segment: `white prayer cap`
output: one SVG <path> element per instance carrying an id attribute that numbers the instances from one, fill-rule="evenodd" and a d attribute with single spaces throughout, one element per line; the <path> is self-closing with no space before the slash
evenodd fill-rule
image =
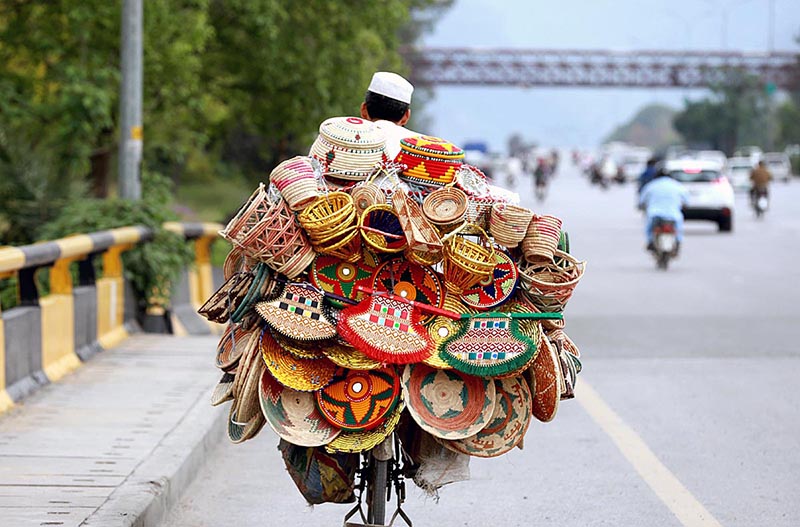
<path id="1" fill-rule="evenodd" d="M 390 72 L 376 72 L 373 76 L 368 91 L 378 94 L 409 104 L 411 103 L 411 97 L 414 89 L 413 85 L 400 75 Z"/>

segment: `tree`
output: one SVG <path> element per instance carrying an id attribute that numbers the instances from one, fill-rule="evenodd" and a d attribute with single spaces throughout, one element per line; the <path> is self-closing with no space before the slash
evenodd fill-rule
<path id="1" fill-rule="evenodd" d="M 685 100 L 685 109 L 676 115 L 673 122 L 676 130 L 691 144 L 699 144 L 723 151 L 730 155 L 740 145 L 766 145 L 770 143 L 768 120 L 769 112 L 769 99 L 759 79 L 751 76 L 740 75 L 731 77 L 728 83 L 714 88 L 711 96 L 698 101 Z"/>

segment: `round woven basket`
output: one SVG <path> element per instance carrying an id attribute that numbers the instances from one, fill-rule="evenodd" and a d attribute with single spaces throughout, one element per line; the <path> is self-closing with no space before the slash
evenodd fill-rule
<path id="1" fill-rule="evenodd" d="M 359 229 L 365 243 L 373 250 L 380 253 L 396 253 L 406 249 L 407 241 L 397 214 L 391 206 L 386 204 L 377 204 L 369 207 L 360 215 Z"/>
<path id="2" fill-rule="evenodd" d="M 461 295 L 465 289 L 467 289 L 490 277 L 496 263 L 493 247 L 486 232 L 476 225 L 466 224 L 460 228 L 453 231 L 444 238 L 444 259 L 442 265 L 442 270 L 445 280 L 446 286 L 450 292 Z M 473 234 L 478 236 L 480 242 L 469 240 L 465 235 Z"/>
<path id="3" fill-rule="evenodd" d="M 362 214 L 366 209 L 373 205 L 383 204 L 387 202 L 386 196 L 380 187 L 374 183 L 365 183 L 357 186 L 352 190 L 350 194 L 352 198 L 358 214 Z"/>
<path id="4" fill-rule="evenodd" d="M 556 250 L 559 244 L 561 237 L 561 232 L 562 220 L 554 216 L 548 215 L 534 215 L 528 227 L 521 245 L 525 257 L 529 262 L 544 261 L 552 262 Z"/>
<path id="5" fill-rule="evenodd" d="M 297 156 L 281 163 L 273 170 L 270 176 L 270 182 L 276 186 L 293 212 L 301 210 L 315 200 L 318 196 L 316 176 L 310 157 Z"/>
<path id="6" fill-rule="evenodd" d="M 516 247 L 525 237 L 528 227 L 533 217 L 533 212 L 523 207 L 505 203 L 497 203 L 492 208 L 490 219 L 490 232 L 496 242 L 510 248 Z"/>
<path id="7" fill-rule="evenodd" d="M 464 222 L 468 206 L 468 201 L 466 193 L 458 188 L 452 187 L 445 187 L 436 190 L 427 195 L 423 202 L 422 209 L 427 219 L 439 229 L 440 233 L 450 232 Z"/>
<path id="8" fill-rule="evenodd" d="M 554 261 L 542 263 L 531 263 L 523 260 L 518 263 L 519 267 L 522 287 L 520 292 L 537 308 L 543 312 L 556 312 L 563 311 L 575 288 L 585 272 L 586 262 L 581 262 L 567 253 L 556 251 Z"/>

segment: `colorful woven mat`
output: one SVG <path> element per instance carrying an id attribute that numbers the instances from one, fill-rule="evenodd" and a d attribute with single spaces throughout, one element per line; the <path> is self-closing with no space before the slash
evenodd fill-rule
<path id="1" fill-rule="evenodd" d="M 472 436 L 489 424 L 494 409 L 495 399 L 495 384 L 493 380 L 468 375 L 456 370 L 439 370 L 423 364 L 407 365 L 402 376 L 404 395 L 411 415 L 420 427 L 436 437 L 444 439 L 462 439 Z"/>
<path id="2" fill-rule="evenodd" d="M 356 453 L 372 449 L 386 439 L 395 429 L 401 418 L 405 405 L 401 398 L 393 411 L 380 425 L 373 429 L 367 431 L 347 432 L 343 431 L 339 436 L 330 443 L 324 447 L 326 451 L 333 452 L 343 452 Z"/>
<path id="3" fill-rule="evenodd" d="M 519 272 L 512 258 L 504 252 L 497 250 L 495 254 L 496 263 L 492 275 L 482 281 L 478 284 L 465 290 L 461 295 L 461 299 L 466 305 L 479 310 L 487 310 L 499 306 L 510 299 L 514 295 L 519 279 Z"/>
<path id="4" fill-rule="evenodd" d="M 309 278 L 312 284 L 326 292 L 354 300 L 361 300 L 364 295 L 355 289 L 360 285 L 367 287 L 371 285 L 375 267 L 370 265 L 370 259 L 364 258 L 357 264 L 353 264 L 332 256 L 319 254 L 315 259 L 312 265 Z M 332 304 L 341 308 L 344 304 L 334 299 L 328 299 Z"/>
<path id="5" fill-rule="evenodd" d="M 507 453 L 519 444 L 522 440 L 530 424 L 532 405 L 532 396 L 527 382 L 521 375 L 502 379 L 495 380 L 496 393 L 494 410 L 491 420 L 488 425 L 476 434 L 465 439 L 452 441 L 440 440 L 441 444 L 450 450 L 478 457 L 494 457 Z"/>
<path id="6" fill-rule="evenodd" d="M 441 278 L 431 267 L 416 264 L 403 258 L 395 258 L 385 262 L 376 269 L 373 276 L 372 288 L 377 291 L 387 291 L 406 299 L 415 301 L 437 307 L 443 307 L 445 292 L 444 284 Z M 435 315 L 427 314 L 421 314 L 423 324 L 432 320 Z"/>
<path id="7" fill-rule="evenodd" d="M 330 383 L 339 368 L 326 358 L 308 359 L 301 359 L 282 349 L 268 331 L 264 331 L 261 336 L 260 347 L 263 359 L 271 374 L 284 386 L 300 391 L 309 392 L 318 390 Z"/>
<path id="8" fill-rule="evenodd" d="M 369 371 L 350 370 L 340 377 L 336 378 L 323 389 L 315 393 L 316 404 L 321 413 L 332 425 L 347 431 L 371 430 L 381 424 L 396 405 L 400 398 L 400 380 L 392 367 L 386 367 Z"/>
<path id="9" fill-rule="evenodd" d="M 269 371 L 265 370 L 262 375 L 259 395 L 261 409 L 268 423 L 278 436 L 296 445 L 312 447 L 325 445 L 338 436 L 341 430 L 328 422 L 318 410 L 315 403 L 314 393 L 302 392 L 285 387 L 272 377 Z"/>

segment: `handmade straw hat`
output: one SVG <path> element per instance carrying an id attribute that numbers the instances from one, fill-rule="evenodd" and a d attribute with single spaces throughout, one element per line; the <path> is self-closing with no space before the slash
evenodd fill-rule
<path id="1" fill-rule="evenodd" d="M 365 295 L 357 290 L 358 286 L 370 287 L 372 281 L 372 276 L 375 269 L 367 257 L 363 258 L 357 265 L 329 255 L 317 255 L 311 267 L 309 274 L 309 280 L 316 287 L 328 293 L 353 300 L 360 300 Z M 330 302 L 339 308 L 345 306 L 342 302 L 329 298 Z"/>
<path id="2" fill-rule="evenodd" d="M 421 135 L 402 139 L 400 143 L 400 151 L 394 161 L 405 166 L 401 176 L 404 179 L 419 184 L 431 186 L 444 186 L 452 182 L 458 169 L 463 162 L 464 154 L 463 150 L 451 143 L 441 138 Z"/>
<path id="3" fill-rule="evenodd" d="M 532 415 L 541 422 L 550 422 L 556 415 L 561 394 L 560 386 L 561 378 L 560 361 L 556 349 L 542 332 L 539 343 L 540 349 L 529 371 L 532 381 L 531 389 L 533 394 L 532 409 Z"/>
<path id="4" fill-rule="evenodd" d="M 495 380 L 495 389 L 496 393 L 494 411 L 488 425 L 476 434 L 461 440 L 440 440 L 441 444 L 451 450 L 473 456 L 487 458 L 494 457 L 507 453 L 518 445 L 522 440 L 530 424 L 532 407 L 532 396 L 527 382 L 521 375 L 507 378 Z"/>
<path id="5" fill-rule="evenodd" d="M 336 117 L 325 120 L 320 126 L 318 137 L 312 145 L 309 155 L 320 161 L 326 174 L 345 180 L 365 180 L 378 164 L 387 161 L 387 156 L 385 148 L 385 137 L 382 131 L 376 127 L 374 123 L 358 117 Z"/>
<path id="6" fill-rule="evenodd" d="M 276 186 L 291 210 L 296 211 L 301 210 L 318 197 L 317 180 L 311 158 L 302 156 L 297 156 L 281 163 L 273 170 L 270 176 L 270 182 Z"/>
<path id="7" fill-rule="evenodd" d="M 265 364 L 274 378 L 284 386 L 303 392 L 312 392 L 322 388 L 332 381 L 338 367 L 326 358 L 308 359 L 301 359 L 282 349 L 269 332 L 265 331 L 261 333 L 260 350 Z"/>
<path id="8" fill-rule="evenodd" d="M 402 376 L 404 397 L 412 417 L 420 427 L 436 437 L 444 439 L 462 439 L 472 436 L 489 424 L 495 403 L 495 385 L 493 380 L 468 375 L 456 370 L 439 370 L 423 364 L 406 365 Z"/>
<path id="9" fill-rule="evenodd" d="M 399 377 L 391 366 L 367 371 L 350 370 L 337 377 L 328 385 L 315 393 L 315 401 L 320 412 L 329 423 L 345 431 L 358 431 L 374 429 L 384 421 L 400 400 L 401 384 Z"/>
<path id="10" fill-rule="evenodd" d="M 487 310 L 500 306 L 510 299 L 515 293 L 519 279 L 519 272 L 516 265 L 510 256 L 503 251 L 495 250 L 495 265 L 491 275 L 474 286 L 463 291 L 461 295 L 461 301 L 468 306 L 480 311 Z"/>
<path id="11" fill-rule="evenodd" d="M 396 428 L 401 418 L 405 405 L 401 399 L 393 410 L 385 420 L 374 429 L 365 431 L 346 432 L 344 431 L 330 443 L 324 447 L 327 452 L 340 452 L 357 453 L 369 450 L 375 447 L 385 440 Z"/>
<path id="12" fill-rule="evenodd" d="M 260 388 L 260 405 L 267 422 L 279 437 L 295 445 L 311 447 L 320 446 L 327 444 L 338 436 L 341 430 L 330 424 L 322 415 L 316 407 L 314 393 L 302 392 L 285 387 L 272 377 L 267 369 L 262 373 Z"/>
<path id="13" fill-rule="evenodd" d="M 421 265 L 411 262 L 404 258 L 395 258 L 382 263 L 373 274 L 372 289 L 379 291 L 387 291 L 403 298 L 432 306 L 442 308 L 446 291 L 441 277 L 429 266 Z M 427 313 L 421 313 L 422 324 L 429 322 L 435 316 Z"/>
<path id="14" fill-rule="evenodd" d="M 353 346 L 334 341 L 326 343 L 323 347 L 323 351 L 326 357 L 332 362 L 338 366 L 348 369 L 355 370 L 370 370 L 380 368 L 382 363 L 369 357 Z"/>
<path id="15" fill-rule="evenodd" d="M 435 350 L 431 356 L 423 361 L 425 364 L 438 369 L 450 369 L 453 367 L 442 358 L 439 352 L 441 344 L 461 328 L 461 322 L 445 316 L 436 316 L 427 324 L 426 328 L 434 344 Z M 443 305 L 443 309 L 460 314 L 473 313 L 476 311 L 462 303 L 458 296 L 451 293 L 446 293 Z"/>

